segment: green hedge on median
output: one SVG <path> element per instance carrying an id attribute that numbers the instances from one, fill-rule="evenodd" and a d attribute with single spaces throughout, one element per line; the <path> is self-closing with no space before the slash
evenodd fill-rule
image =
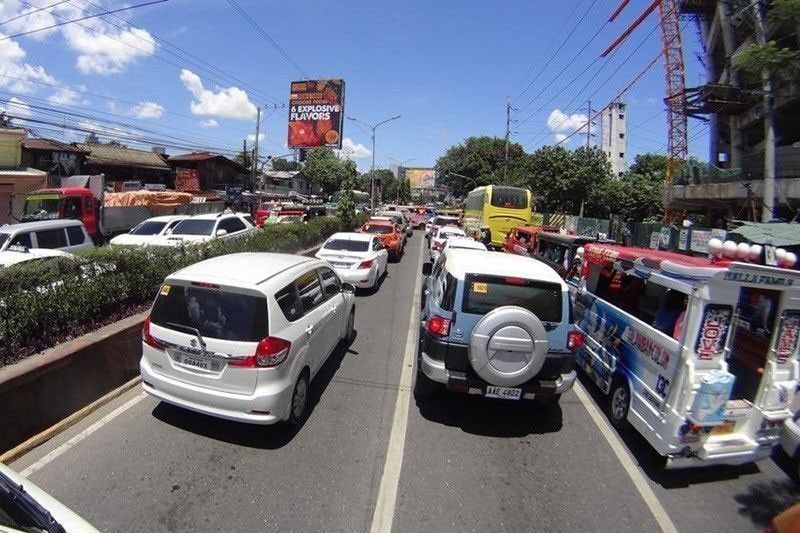
<path id="1" fill-rule="evenodd" d="M 150 303 L 164 278 L 171 273 L 203 259 L 237 252 L 297 252 L 319 243 L 333 233 L 342 229 L 339 219 L 332 217 L 313 218 L 309 223 L 268 226 L 245 239 L 219 241 L 180 248 L 102 247 L 81 254 L 79 261 L 68 259 L 16 265 L 0 271 L 0 366 L 14 362 L 31 354 L 87 332 L 109 322 L 134 313 Z"/>

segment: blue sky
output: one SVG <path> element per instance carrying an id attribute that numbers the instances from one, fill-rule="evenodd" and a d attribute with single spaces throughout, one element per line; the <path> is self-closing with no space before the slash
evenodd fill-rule
<path id="1" fill-rule="evenodd" d="M 237 0 L 239 4 L 288 54 L 301 70 L 312 78 L 340 77 L 346 80 L 346 115 L 373 123 L 399 113 L 403 117 L 378 129 L 376 157 L 380 167 L 407 160 L 407 166 L 430 166 L 445 149 L 471 135 L 504 135 L 506 97 L 514 101 L 513 139 L 531 150 L 572 132 L 585 118 L 586 101 L 590 96 L 595 109 L 602 107 L 632 80 L 661 48 L 656 12 L 634 32 L 610 59 L 597 60 L 587 72 L 579 75 L 650 1 L 632 0 L 617 21 L 603 25 L 616 3 L 592 0 L 479 2 L 465 1 L 348 2 Z M 234 151 L 254 129 L 253 106 L 264 106 L 262 153 L 284 155 L 288 110 L 265 107 L 287 101 L 289 81 L 305 77 L 242 18 L 227 0 L 170 0 L 163 3 L 84 22 L 0 42 L 0 105 L 12 113 L 101 131 L 149 140 L 167 140 L 180 146 L 167 148 L 170 153 L 186 152 L 180 147 L 208 147 L 221 151 Z M 623 98 L 628 104 L 628 154 L 666 150 L 666 124 L 663 111 L 664 65 L 660 59 Z M 0 4 L 0 23 L 37 7 L 56 6 L 0 25 L 0 38 L 98 11 L 85 0 L 3 0 Z M 695 24 L 688 22 L 682 34 L 688 87 L 703 83 Z M 369 133 L 349 120 L 343 130 L 348 153 L 363 170 L 369 167 Z M 707 139 L 702 123 L 690 120 L 690 152 L 705 160 Z M 64 129 L 42 124 L 29 124 L 40 136 L 64 136 Z M 65 117 L 26 105 L 69 110 L 89 117 Z M 108 10 L 128 5 L 116 0 L 90 0 Z M 565 144 L 574 148 L 585 138 L 575 136 Z M 72 141 L 86 135 L 67 133 Z M 166 42 L 178 45 L 183 51 L 172 50 Z"/>

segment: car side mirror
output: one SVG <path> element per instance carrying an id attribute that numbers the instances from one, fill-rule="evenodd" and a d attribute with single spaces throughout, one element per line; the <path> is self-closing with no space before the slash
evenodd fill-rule
<path id="1" fill-rule="evenodd" d="M 348 293 L 355 293 L 356 289 L 354 285 L 346 282 L 342 284 L 342 291 Z"/>
<path id="2" fill-rule="evenodd" d="M 227 230 L 223 229 L 220 229 L 216 231 L 216 235 L 217 237 L 221 237 L 226 235 L 228 234 Z"/>
<path id="3" fill-rule="evenodd" d="M 422 274 L 425 276 L 430 276 L 432 272 L 432 269 L 433 265 L 431 262 L 427 262 L 423 264 L 422 269 Z"/>

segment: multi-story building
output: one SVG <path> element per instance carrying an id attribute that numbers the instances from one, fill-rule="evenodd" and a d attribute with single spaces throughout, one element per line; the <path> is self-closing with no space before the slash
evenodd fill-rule
<path id="1" fill-rule="evenodd" d="M 674 209 L 690 211 L 707 215 L 712 223 L 721 219 L 752 219 L 766 221 L 773 217 L 794 218 L 800 201 L 800 82 L 776 72 L 768 85 L 762 77 L 736 68 L 733 55 L 754 44 L 775 40 L 780 47 L 798 50 L 796 28 L 781 28 L 770 22 L 769 11 L 772 1 L 754 2 L 747 0 L 680 0 L 681 12 L 696 16 L 704 49 L 703 63 L 706 70 L 707 85 L 687 90 L 687 110 L 690 115 L 709 122 L 709 168 L 693 166 L 679 173 L 667 194 L 667 205 Z"/>
<path id="2" fill-rule="evenodd" d="M 609 159 L 614 177 L 620 178 L 627 169 L 626 157 L 627 151 L 627 130 L 626 126 L 627 122 L 626 103 L 619 101 L 614 101 L 601 111 L 601 130 L 600 147 Z"/>

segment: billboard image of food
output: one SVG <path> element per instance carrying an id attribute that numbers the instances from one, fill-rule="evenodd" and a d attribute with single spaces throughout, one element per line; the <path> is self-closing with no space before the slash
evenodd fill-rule
<path id="1" fill-rule="evenodd" d="M 291 83 L 289 103 L 288 147 L 292 149 L 304 148 L 325 147 L 340 149 L 342 141 L 342 130 L 344 114 L 344 81 L 340 79 L 328 79 L 326 80 L 315 80 L 295 81 Z"/>
<path id="2" fill-rule="evenodd" d="M 411 188 L 414 189 L 431 189 L 435 188 L 435 181 L 436 173 L 434 169 L 430 168 L 403 168 L 403 176 L 408 180 Z"/>

